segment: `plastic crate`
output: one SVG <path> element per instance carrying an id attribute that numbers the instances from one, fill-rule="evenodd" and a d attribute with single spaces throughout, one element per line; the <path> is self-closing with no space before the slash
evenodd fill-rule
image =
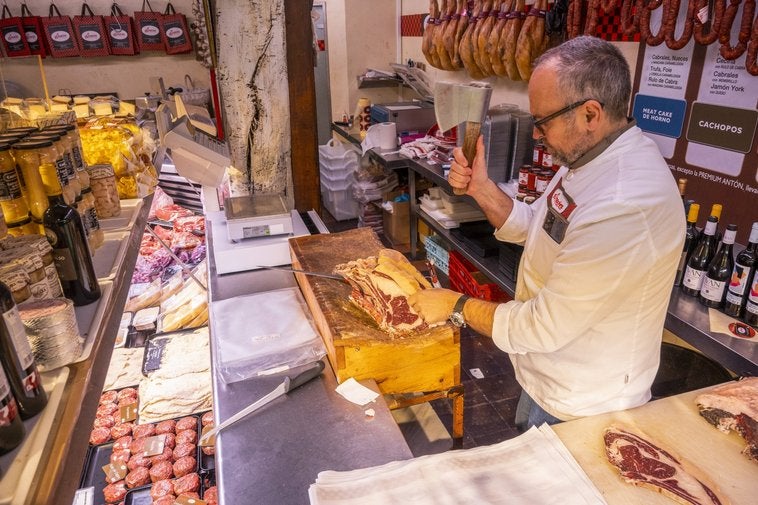
<path id="1" fill-rule="evenodd" d="M 350 188 L 355 181 L 351 172 L 343 176 L 337 176 L 331 175 L 327 172 L 320 172 L 320 178 L 322 185 L 331 191 L 341 191 Z"/>
<path id="2" fill-rule="evenodd" d="M 449 252 L 449 269 L 448 274 L 451 288 L 475 298 L 490 301 L 494 301 L 498 302 L 507 301 L 511 299 L 498 285 L 489 281 L 486 276 L 479 271 L 467 260 L 459 253 L 453 250 Z"/>
<path id="3" fill-rule="evenodd" d="M 359 209 L 359 203 L 353 198 L 350 186 L 342 190 L 332 190 L 325 185 L 322 178 L 321 187 L 322 203 L 334 218 L 339 221 L 357 218 Z"/>

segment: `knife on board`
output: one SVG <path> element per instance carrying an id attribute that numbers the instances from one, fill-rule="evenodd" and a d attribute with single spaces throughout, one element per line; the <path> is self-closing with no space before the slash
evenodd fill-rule
<path id="1" fill-rule="evenodd" d="M 300 269 L 296 269 L 287 267 L 273 266 L 258 265 L 251 267 L 254 268 L 273 270 L 277 270 L 295 273 L 300 273 L 306 275 L 325 278 L 337 280 L 347 284 L 347 280 L 342 276 L 337 274 L 333 274 L 324 272 L 316 272 L 308 271 Z"/>
<path id="2" fill-rule="evenodd" d="M 306 369 L 291 380 L 289 376 L 285 377 L 284 381 L 272 391 L 250 405 L 241 410 L 211 430 L 208 431 L 199 438 L 198 445 L 214 436 L 223 429 L 238 421 L 282 395 L 286 394 L 303 385 L 321 374 L 325 366 L 323 360 L 318 360 L 313 363 Z"/>

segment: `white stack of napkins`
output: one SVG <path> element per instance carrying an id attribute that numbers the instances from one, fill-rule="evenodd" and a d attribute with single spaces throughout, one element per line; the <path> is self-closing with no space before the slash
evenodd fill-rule
<path id="1" fill-rule="evenodd" d="M 375 467 L 342 472 L 330 471 L 320 472 L 315 483 L 308 488 L 311 505 L 381 505 L 411 503 L 415 505 L 512 504 L 605 504 L 602 496 L 549 426 L 543 425 L 539 428 L 533 428 L 518 437 L 493 445 L 420 457 L 404 461 L 398 461 Z"/>

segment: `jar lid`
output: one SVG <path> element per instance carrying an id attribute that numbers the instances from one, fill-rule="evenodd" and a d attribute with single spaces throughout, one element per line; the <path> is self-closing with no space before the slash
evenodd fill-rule
<path id="1" fill-rule="evenodd" d="M 0 140 L 5 141 L 14 142 L 19 140 L 27 136 L 28 134 L 24 132 L 5 132 L 0 135 Z"/>
<path id="2" fill-rule="evenodd" d="M 18 142 L 13 145 L 13 150 L 28 150 L 37 149 L 45 147 L 49 147 L 53 145 L 53 140 L 49 138 L 26 138 L 22 141 Z"/>
<path id="3" fill-rule="evenodd" d="M 0 281 L 7 285 L 11 291 L 17 291 L 27 286 L 30 280 L 28 274 L 21 268 L 15 265 L 4 265 L 0 267 Z"/>
<path id="4" fill-rule="evenodd" d="M 5 151 L 11 149 L 12 144 L 10 141 L 6 141 L 2 139 L 0 139 L 0 152 Z"/>
<path id="5" fill-rule="evenodd" d="M 38 130 L 38 128 L 36 127 L 30 126 L 27 126 L 23 127 L 16 127 L 7 129 L 6 132 L 19 132 L 30 133 Z"/>
<path id="6" fill-rule="evenodd" d="M 43 128 L 42 132 L 43 131 L 56 130 L 61 130 L 70 131 L 76 128 L 76 126 L 72 124 L 59 124 L 57 125 L 53 125 Z"/>
<path id="7" fill-rule="evenodd" d="M 27 138 L 34 140 L 39 139 L 50 139 L 56 141 L 61 139 L 61 137 L 66 135 L 65 132 L 51 131 L 44 131 L 42 132 L 36 133 L 28 136 Z"/>
<path id="8" fill-rule="evenodd" d="M 32 222 L 31 216 L 27 216 L 27 217 L 15 223 L 9 224 L 7 224 L 7 227 L 10 228 L 22 227 Z"/>

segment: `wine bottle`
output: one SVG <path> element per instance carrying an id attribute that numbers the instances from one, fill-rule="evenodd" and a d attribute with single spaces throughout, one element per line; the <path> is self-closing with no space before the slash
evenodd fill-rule
<path id="1" fill-rule="evenodd" d="M 685 235 L 685 240 L 674 283 L 675 286 L 681 286 L 682 280 L 687 262 L 697 242 L 697 238 L 699 233 L 696 227 L 699 211 L 699 204 L 693 203 L 689 205 Z"/>
<path id="2" fill-rule="evenodd" d="M 85 305 L 100 299 L 101 293 L 92 261 L 92 256 L 87 242 L 86 233 L 79 213 L 73 208 L 65 203 L 60 183 L 55 173 L 41 173 L 44 187 L 48 197 L 49 207 L 44 213 L 43 220 L 46 235 L 53 248 L 53 257 L 65 296 L 73 301 L 75 306 Z"/>
<path id="3" fill-rule="evenodd" d="M 733 247 L 738 227 L 734 224 L 727 225 L 723 240 L 718 251 L 711 261 L 703 281 L 699 297 L 701 303 L 709 307 L 722 307 L 729 278 L 734 266 Z"/>
<path id="4" fill-rule="evenodd" d="M 687 202 L 685 196 L 687 182 L 687 178 L 679 178 L 677 182 L 678 186 L 678 188 L 683 204 L 685 208 L 685 212 L 687 212 L 686 207 L 687 209 Z"/>
<path id="5" fill-rule="evenodd" d="M 716 203 L 712 205 L 710 215 L 716 217 L 718 222 L 721 222 L 722 218 L 722 212 L 723 208 L 721 204 Z M 718 245 L 721 240 L 722 236 L 721 231 L 717 227 L 715 235 L 716 238 L 714 242 L 713 241 L 714 252 L 715 254 L 715 249 Z"/>
<path id="6" fill-rule="evenodd" d="M 18 406 L 12 393 L 6 375 L 0 366 L 0 455 L 6 454 L 16 448 L 22 441 L 25 434 L 25 428 L 18 413 Z"/>
<path id="7" fill-rule="evenodd" d="M 715 245 L 714 247 L 716 229 L 718 221 L 715 216 L 709 216 L 701 237 L 687 262 L 682 282 L 682 291 L 687 294 L 693 296 L 698 296 L 709 264 L 715 253 Z"/>
<path id="8" fill-rule="evenodd" d="M 26 335 L 25 328 L 10 290 L 4 283 L 0 282 L 0 311 L 2 315 L 0 322 L 0 361 L 9 381 L 12 393 L 17 402 L 20 413 L 22 419 L 29 419 L 41 411 L 47 403 L 47 396 L 42 386 L 32 350 Z"/>
<path id="9" fill-rule="evenodd" d="M 752 275 L 758 265 L 758 222 L 754 222 L 752 226 L 747 247 L 737 255 L 732 273 L 728 284 L 724 307 L 724 312 L 728 315 L 737 318 L 741 317 L 747 300 L 748 292 L 748 282 Z"/>
<path id="10" fill-rule="evenodd" d="M 753 272 L 748 284 L 749 288 L 748 294 L 745 306 L 745 311 L 743 319 L 746 323 L 754 327 L 758 328 L 758 273 L 757 275 L 758 270 L 754 268 Z"/>

